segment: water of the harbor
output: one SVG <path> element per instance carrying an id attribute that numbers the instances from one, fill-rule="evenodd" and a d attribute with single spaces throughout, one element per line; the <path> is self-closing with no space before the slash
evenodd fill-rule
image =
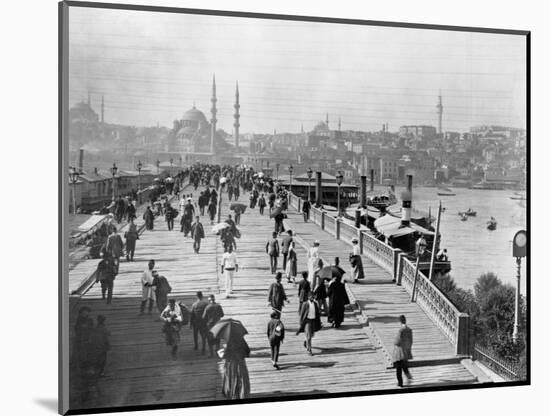
<path id="1" fill-rule="evenodd" d="M 413 207 L 426 212 L 430 206 L 432 216 L 437 216 L 437 207 L 440 199 L 445 210 L 442 214 L 440 229 L 442 247 L 447 249 L 452 265 L 451 275 L 460 287 L 472 289 L 478 277 L 485 272 L 494 272 L 503 282 L 511 284 L 515 287 L 517 271 L 516 260 L 512 256 L 512 240 L 516 232 L 521 229 L 526 229 L 527 205 L 525 200 L 511 200 L 510 196 L 517 196 L 514 191 L 504 190 L 475 190 L 459 188 L 453 188 L 454 196 L 437 196 L 437 188 L 413 187 Z M 469 208 L 477 212 L 477 217 L 469 217 L 467 221 L 461 221 L 458 212 Z M 524 258 L 521 269 L 521 292 L 525 295 L 526 279 L 526 262 Z M 498 222 L 497 230 L 489 231 L 485 225 L 492 215 Z M 397 186 L 396 194 L 399 199 L 403 188 Z"/>

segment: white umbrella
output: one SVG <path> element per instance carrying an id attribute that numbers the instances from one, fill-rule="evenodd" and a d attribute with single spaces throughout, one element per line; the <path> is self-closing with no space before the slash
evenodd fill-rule
<path id="1" fill-rule="evenodd" d="M 222 222 L 222 223 L 217 224 L 211 228 L 213 229 L 211 230 L 212 234 L 216 234 L 220 232 L 222 230 L 231 226 L 227 223 L 226 222 Z"/>

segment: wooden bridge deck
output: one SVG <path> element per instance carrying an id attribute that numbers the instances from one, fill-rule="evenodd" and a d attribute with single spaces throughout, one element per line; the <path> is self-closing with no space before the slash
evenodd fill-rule
<path id="1" fill-rule="evenodd" d="M 330 329 L 323 318 L 324 328 L 316 334 L 313 343 L 314 357 L 307 355 L 303 345 L 303 335 L 295 336 L 298 323 L 296 287 L 291 283 L 284 283 L 290 302 L 282 316 L 287 332 L 280 356 L 280 371 L 275 370 L 271 364 L 266 330 L 270 309 L 267 305 L 267 290 L 274 277 L 269 270 L 269 261 L 265 252 L 265 244 L 273 229 L 273 221 L 249 208 L 241 219 L 237 253 L 240 269 L 235 275 L 234 294 L 225 300 L 219 291 L 223 284 L 218 275 L 220 245 L 216 236 L 211 235 L 207 219 L 202 218 L 207 235 L 199 255 L 192 252 L 192 239 L 183 237 L 178 228 L 169 233 L 161 219 L 157 219 L 154 232 L 145 231 L 138 241 L 134 263 L 121 262 L 120 272 L 115 281 L 113 303 L 107 306 L 100 298 L 99 285 L 95 285 L 82 297 L 72 297 L 71 329 L 79 306 L 91 306 L 93 318 L 101 313 L 107 317 L 106 323 L 112 334 L 105 376 L 100 379 L 89 398 L 81 401 L 78 377 L 72 375 L 71 407 L 105 407 L 202 401 L 221 399 L 219 389 L 222 376 L 222 361 L 205 357 L 192 349 L 192 336 L 188 327 L 182 330 L 182 343 L 176 360 L 172 359 L 164 340 L 156 307 L 153 315 L 138 316 L 141 297 L 140 274 L 151 257 L 157 261 L 157 270 L 168 279 L 174 290 L 172 294 L 190 306 L 194 292 L 201 289 L 205 295 L 215 293 L 227 316 L 241 320 L 250 333 L 246 338 L 253 352 L 247 360 L 253 397 L 276 397 L 287 395 L 392 389 L 396 388 L 395 371 L 388 369 L 384 349 L 377 345 L 377 339 L 364 328 L 354 311 L 348 311 L 341 329 Z M 414 380 L 411 387 L 476 383 L 476 378 L 459 363 L 442 363 L 413 369 Z M 381 283 L 379 290 L 376 285 L 363 285 L 366 291 L 356 296 L 365 300 L 369 309 L 380 308 L 379 316 L 394 317 L 404 312 L 391 310 L 393 303 L 387 304 L 387 310 L 383 310 L 383 289 L 394 290 L 395 286 Z M 410 312 L 411 325 L 415 332 L 414 353 L 422 355 L 428 353 L 423 340 L 429 324 Z M 314 224 L 304 224 L 307 234 L 291 212 L 287 226 L 296 229 L 301 237 L 307 239 L 319 231 Z M 321 249 L 332 256 L 339 250 L 345 251 L 344 242 L 329 239 L 324 233 Z M 383 338 L 396 328 L 392 323 L 384 323 L 379 327 Z M 298 245 L 299 270 L 305 269 L 305 250 Z M 376 306 L 372 303 L 375 289 L 380 292 Z M 223 219 L 227 213 L 227 197 L 224 193 Z M 388 303 L 393 298 L 392 291 L 384 296 Z M 378 269 L 374 265 L 366 264 L 369 271 Z M 240 200 L 247 201 L 247 195 L 243 195 Z"/>
<path id="2" fill-rule="evenodd" d="M 389 362 L 393 345 L 394 338 L 400 325 L 398 316 L 402 314 L 407 317 L 408 324 L 414 331 L 413 359 L 411 365 L 420 362 L 457 359 L 454 347 L 447 338 L 417 304 L 410 302 L 410 296 L 406 290 L 392 282 L 392 276 L 363 255 L 362 259 L 366 278 L 358 283 L 348 282 L 349 287 L 361 308 L 367 313 L 369 326 L 374 332 L 385 352 Z M 351 281 L 351 268 L 348 259 L 352 247 L 343 241 L 336 239 L 312 222 L 304 223 L 302 215 L 289 209 L 287 226 L 297 233 L 297 240 L 310 246 L 315 240 L 319 240 L 321 257 L 332 263 L 334 257 L 339 256 L 341 266 L 347 272 L 345 276 Z"/>

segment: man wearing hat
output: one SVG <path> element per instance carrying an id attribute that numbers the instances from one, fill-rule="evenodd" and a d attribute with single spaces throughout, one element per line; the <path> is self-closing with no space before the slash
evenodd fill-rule
<path id="1" fill-rule="evenodd" d="M 112 232 L 109 236 L 106 243 L 106 251 L 114 261 L 116 274 L 118 274 L 119 268 L 120 258 L 123 254 L 123 249 L 124 245 L 123 241 L 121 237 L 117 232 L 117 228 L 113 226 Z"/>
<path id="2" fill-rule="evenodd" d="M 351 266 L 352 272 L 352 278 L 354 282 L 358 282 L 359 279 L 363 279 L 365 277 L 363 268 L 362 261 L 359 244 L 358 243 L 358 239 L 354 238 L 352 241 L 353 248 L 349 258 Z"/>
<path id="3" fill-rule="evenodd" d="M 224 316 L 223 310 L 220 304 L 216 303 L 214 294 L 209 296 L 209 303 L 206 307 L 203 313 L 203 319 L 205 323 L 208 331 Z M 216 350 L 218 350 L 220 345 L 220 339 L 214 339 L 209 332 L 209 337 L 208 341 L 209 347 L 209 355 L 212 359 L 213 355 L 214 346 L 216 346 Z"/>
<path id="4" fill-rule="evenodd" d="M 180 325 L 183 320 L 180 307 L 176 304 L 175 298 L 171 298 L 167 307 L 163 311 L 160 316 L 161 320 L 165 321 L 163 332 L 164 330 L 167 345 L 172 346 L 172 355 L 175 359 L 180 339 L 179 331 L 180 329 Z"/>
<path id="5" fill-rule="evenodd" d="M 185 237 L 186 236 L 187 236 L 191 230 L 191 226 L 193 215 L 195 214 L 195 210 L 190 197 L 189 198 L 188 196 L 186 205 L 184 205 L 183 210 L 183 212 L 181 222 L 181 232 L 183 232 Z"/>
<path id="6" fill-rule="evenodd" d="M 193 329 L 194 349 L 198 351 L 198 335 L 200 334 L 202 341 L 202 349 L 201 351 L 204 356 L 208 330 L 206 324 L 203 318 L 204 311 L 208 304 L 208 302 L 203 299 L 203 294 L 200 290 L 196 294 L 197 300 L 192 304 L 190 314 L 190 325 Z"/>
<path id="7" fill-rule="evenodd" d="M 148 268 L 142 274 L 141 280 L 142 288 L 142 298 L 140 310 L 140 315 L 143 315 L 147 301 L 149 302 L 148 309 L 149 314 L 151 314 L 154 301 L 155 301 L 155 293 L 153 285 L 154 278 L 153 271 L 155 264 L 155 260 L 150 260 L 148 263 Z"/>
<path id="8" fill-rule="evenodd" d="M 271 319 L 268 324 L 267 329 L 267 336 L 270 344 L 271 352 L 271 357 L 272 363 L 274 368 L 279 369 L 278 362 L 280 346 L 284 339 L 284 333 L 285 331 L 284 326 L 280 319 L 280 313 L 274 310 L 271 314 Z"/>
<path id="9" fill-rule="evenodd" d="M 100 282 L 101 286 L 102 299 L 107 299 L 107 303 L 110 304 L 112 299 L 114 280 L 116 276 L 116 266 L 113 258 L 106 252 L 104 252 L 103 258 L 98 264 L 96 275 L 96 282 Z"/>
<path id="10" fill-rule="evenodd" d="M 165 277 L 160 275 L 155 269 L 152 272 L 153 279 L 152 286 L 154 288 L 154 292 L 157 304 L 157 308 L 159 312 L 162 312 L 166 307 L 168 303 L 168 294 L 171 293 L 172 289 L 169 283 Z"/>
<path id="11" fill-rule="evenodd" d="M 192 237 L 194 241 L 193 246 L 195 253 L 198 254 L 200 249 L 201 244 L 201 240 L 206 237 L 205 236 L 204 229 L 202 223 L 200 223 L 200 218 L 198 215 L 195 217 L 195 221 L 191 226 L 191 237 Z"/>

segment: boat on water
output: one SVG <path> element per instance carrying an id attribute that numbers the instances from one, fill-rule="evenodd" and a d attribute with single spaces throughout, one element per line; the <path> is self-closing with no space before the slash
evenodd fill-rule
<path id="1" fill-rule="evenodd" d="M 445 187 L 440 187 L 439 189 L 438 187 L 437 195 L 440 196 L 456 196 L 456 194 L 452 189 Z"/>
<path id="2" fill-rule="evenodd" d="M 468 210 L 463 212 L 459 212 L 458 214 L 462 216 L 475 216 L 477 215 L 477 211 L 475 211 L 470 208 Z"/>
<path id="3" fill-rule="evenodd" d="M 485 190 L 504 190 L 505 188 L 503 184 L 497 183 L 487 182 L 483 181 L 483 182 L 478 183 L 471 186 L 470 189 Z"/>
<path id="4" fill-rule="evenodd" d="M 487 222 L 487 229 L 493 231 L 491 230 L 496 230 L 497 226 L 497 222 L 495 218 L 494 217 L 490 217 L 492 218 Z"/>
<path id="5" fill-rule="evenodd" d="M 527 199 L 525 194 L 517 192 L 515 192 L 514 195 L 510 196 L 510 199 L 515 200 L 525 200 Z"/>
<path id="6" fill-rule="evenodd" d="M 431 254 L 435 233 L 435 229 L 431 226 L 424 227 L 411 221 L 408 225 L 404 226 L 400 217 L 387 213 L 374 221 L 374 234 L 377 239 L 384 242 L 392 247 L 401 249 L 411 261 L 416 261 L 417 256 L 416 247 L 416 243 L 421 236 L 425 239 L 427 248 L 424 253 L 420 255 L 419 264 L 419 270 L 427 275 L 429 273 Z M 435 259 L 434 266 L 434 272 L 442 274 L 448 273 L 451 269 L 451 262 L 448 259 L 442 260 Z M 439 233 L 438 241 L 442 235 Z M 436 247 L 436 253 L 440 248 Z"/>
<path id="7" fill-rule="evenodd" d="M 460 220 L 463 221 L 467 221 L 468 217 L 467 215 L 463 213 L 459 213 L 460 217 Z"/>

